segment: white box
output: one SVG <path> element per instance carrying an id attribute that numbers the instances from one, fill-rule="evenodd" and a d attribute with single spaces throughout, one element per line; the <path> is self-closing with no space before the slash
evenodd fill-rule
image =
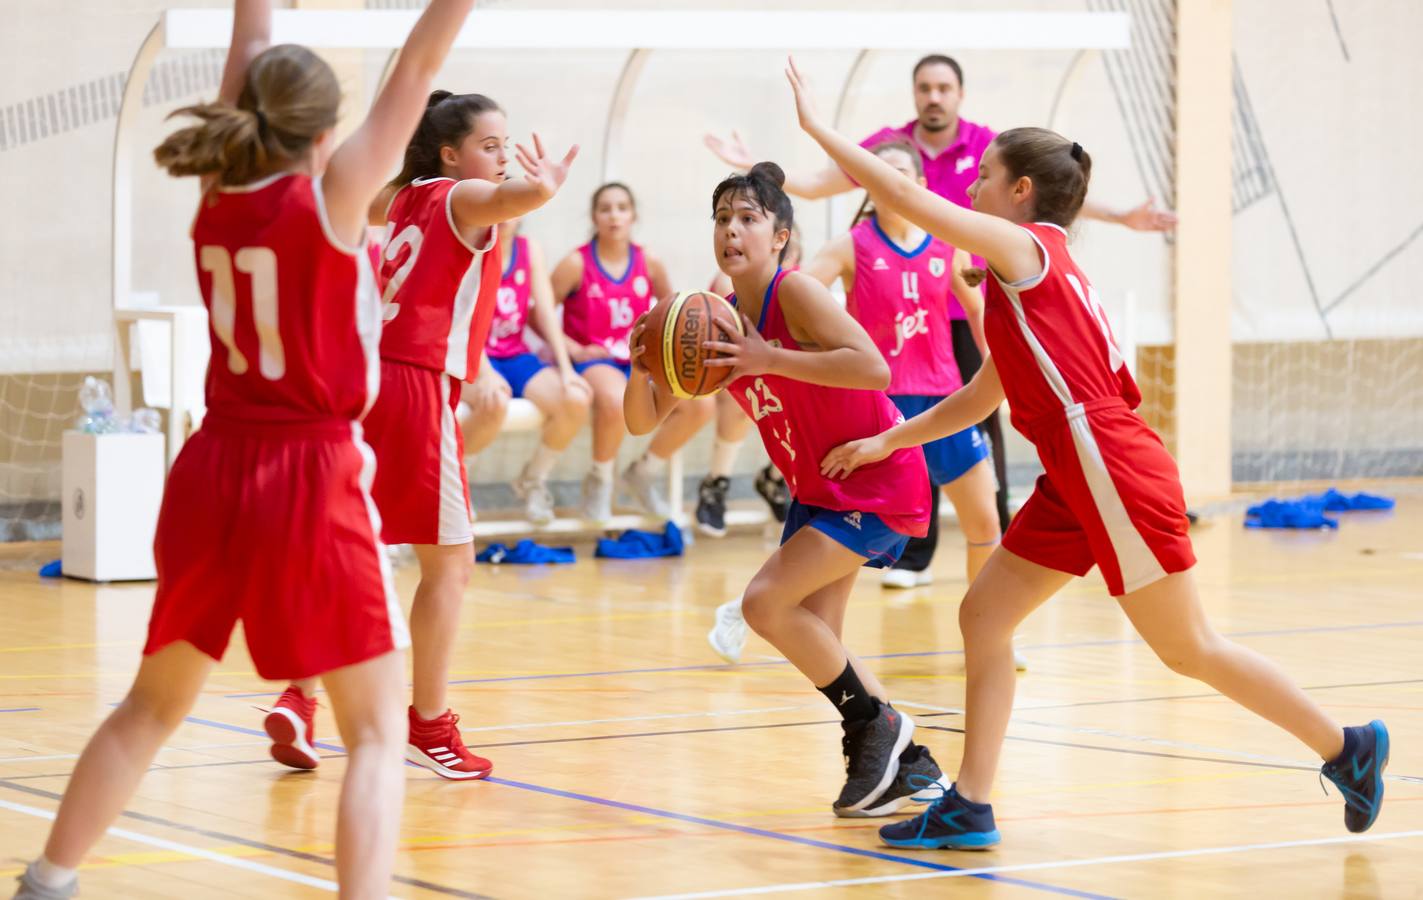
<path id="1" fill-rule="evenodd" d="M 156 578 L 153 543 L 165 479 L 164 438 L 162 434 L 113 433 L 93 434 L 72 430 L 64 432 L 62 447 L 62 567 L 64 575 L 96 581 L 149 580 Z"/>

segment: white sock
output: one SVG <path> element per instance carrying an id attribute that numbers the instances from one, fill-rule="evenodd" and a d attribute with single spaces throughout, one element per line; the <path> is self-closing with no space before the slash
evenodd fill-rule
<path id="1" fill-rule="evenodd" d="M 35 880 L 45 887 L 53 889 L 62 889 L 72 883 L 77 877 L 77 870 L 72 868 L 65 868 L 52 863 L 43 856 L 36 859 L 30 871 Z"/>
<path id="2" fill-rule="evenodd" d="M 592 461 L 591 471 L 602 480 L 612 480 L 614 472 L 615 459 L 603 461 Z"/>
<path id="3" fill-rule="evenodd" d="M 666 472 L 667 460 L 658 456 L 649 450 L 637 461 L 638 467 L 648 474 L 653 475 L 660 475 Z"/>
<path id="4" fill-rule="evenodd" d="M 562 452 L 554 449 L 541 442 L 526 468 L 528 476 L 538 481 L 544 481 L 548 476 Z"/>
<path id="5" fill-rule="evenodd" d="M 729 477 L 734 466 L 735 460 L 744 441 L 726 441 L 718 437 L 714 444 L 709 473 L 709 477 Z"/>

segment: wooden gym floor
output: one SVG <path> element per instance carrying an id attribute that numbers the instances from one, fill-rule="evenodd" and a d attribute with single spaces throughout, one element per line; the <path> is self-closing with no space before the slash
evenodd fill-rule
<path id="1" fill-rule="evenodd" d="M 1203 592 L 1217 627 L 1276 659 L 1334 715 L 1349 724 L 1385 717 L 1394 741 L 1387 802 L 1374 831 L 1360 839 L 1345 832 L 1338 797 L 1322 795 L 1308 751 L 1202 686 L 1169 673 L 1134 636 L 1094 576 L 1076 583 L 1026 623 L 1020 641 L 1032 667 L 1022 678 L 995 802 L 1004 844 L 990 854 L 919 853 L 881 848 L 872 821 L 836 820 L 828 810 L 843 775 L 834 714 L 800 677 L 753 636 L 742 667 L 720 666 L 704 639 L 714 606 L 737 593 L 766 554 L 757 536 L 700 541 L 682 561 L 595 562 L 584 547 L 575 566 L 533 569 L 477 567 L 460 640 L 453 698 L 470 742 L 496 761 L 488 783 L 451 783 L 411 767 L 394 892 L 401 897 L 604 898 L 799 894 L 830 897 L 1045 896 L 1111 897 L 1235 895 L 1423 897 L 1423 490 L 1403 485 L 1396 513 L 1347 516 L 1338 533 L 1271 533 L 1242 530 L 1236 513 L 1195 530 Z M 317 720 L 329 756 L 315 773 L 291 773 L 268 760 L 256 705 L 271 697 L 237 640 L 186 724 L 177 732 L 116 829 L 101 842 L 80 876 L 84 897 L 316 897 L 329 892 L 335 803 L 343 764 L 328 709 Z M 104 586 L 36 579 L 34 570 L 58 548 L 31 545 L 0 550 L 0 889 L 38 851 L 77 751 L 130 682 L 144 632 L 153 585 Z M 962 545 L 948 529 L 932 587 L 890 594 L 862 575 L 846 625 L 851 645 L 868 657 L 950 775 L 961 747 L 962 661 L 956 623 Z M 417 573 L 405 567 L 398 586 L 409 598 Z"/>

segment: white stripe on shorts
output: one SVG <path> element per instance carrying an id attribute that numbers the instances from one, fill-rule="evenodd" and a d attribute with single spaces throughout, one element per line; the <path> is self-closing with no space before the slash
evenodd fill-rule
<path id="1" fill-rule="evenodd" d="M 437 541 L 439 545 L 458 545 L 472 542 L 473 538 L 464 479 L 464 462 L 460 455 L 457 432 L 459 425 L 450 404 L 451 378 L 442 372 L 439 376 L 441 387 L 440 395 L 441 411 L 440 448 L 440 488 Z"/>

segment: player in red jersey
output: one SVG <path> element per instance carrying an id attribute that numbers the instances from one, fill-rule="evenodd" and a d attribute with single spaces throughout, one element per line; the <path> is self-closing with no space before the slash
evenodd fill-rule
<path id="1" fill-rule="evenodd" d="M 823 478 L 817 464 L 826 451 L 852 437 L 877 434 L 903 418 L 883 390 L 889 384 L 890 370 L 865 330 L 840 307 L 822 284 L 801 273 L 786 273 L 780 266 L 793 215 L 779 166 L 761 162 L 748 175 L 732 175 L 713 191 L 714 243 L 718 265 L 731 279 L 736 292 L 729 298 L 743 314 L 745 335 L 730 321 L 721 324 L 733 338 L 704 345 L 725 355 L 706 364 L 732 368 L 728 391 L 757 426 L 770 458 L 785 476 L 793 498 L 779 547 L 744 591 L 743 613 L 748 624 L 786 656 L 836 708 L 843 718 L 847 779 L 832 807 L 839 816 L 888 815 L 915 791 L 901 788 L 914 773 L 935 781 L 942 776 L 927 751 L 912 744 L 913 721 L 889 707 L 884 689 L 842 643 L 843 613 L 860 567 L 881 567 L 895 560 L 911 536 L 926 533 L 930 490 L 922 451 L 908 447 L 842 481 Z M 655 386 L 637 355 L 625 399 L 625 418 L 633 434 L 647 433 L 674 410 L 680 401 Z"/>
<path id="2" fill-rule="evenodd" d="M 339 147 L 333 139 L 341 96 L 331 68 L 305 46 L 270 45 L 271 5 L 265 0 L 237 0 L 231 44 L 217 101 L 179 110 L 202 121 L 171 134 L 154 154 L 172 176 L 201 175 L 203 193 L 192 229 L 199 285 L 209 313 L 212 354 L 206 385 L 207 417 L 176 459 L 168 480 L 155 542 L 158 586 L 142 663 L 130 692 L 88 743 L 75 768 L 42 857 L 22 874 L 19 898 L 70 897 L 78 890 L 75 869 L 121 811 L 161 746 L 185 718 L 239 619 L 257 672 L 266 679 L 320 676 L 327 688 L 348 755 L 337 827 L 337 871 L 343 896 L 386 896 L 402 799 L 400 696 L 408 634 L 392 588 L 370 495 L 372 459 L 357 422 L 376 397 L 379 304 L 364 242 L 366 211 L 418 121 L 425 96 L 474 0 L 435 0 L 422 15 L 365 122 Z"/>
<path id="3" fill-rule="evenodd" d="M 1172 670 L 1195 677 L 1294 735 L 1326 760 L 1322 770 L 1346 797 L 1345 823 L 1351 832 L 1370 827 L 1381 806 L 1389 734 L 1381 721 L 1343 729 L 1269 660 L 1220 636 L 1205 618 L 1192 572 L 1194 561 L 1177 467 L 1159 438 L 1134 411 L 1141 396 L 1116 346 L 1093 287 L 1067 251 L 1067 232 L 1086 197 L 1091 160 L 1079 145 L 1045 129 L 1019 128 L 997 135 L 982 159 L 969 211 L 932 194 L 823 124 L 792 62 L 788 69 L 802 128 L 882 204 L 944 240 L 983 257 L 989 268 L 985 328 L 991 356 L 970 383 L 926 413 L 886 432 L 833 450 L 822 463 L 828 477 L 848 477 L 886 454 L 963 430 L 1008 399 L 1013 425 L 1035 445 L 1046 472 L 971 588 L 960 609 L 967 670 L 965 751 L 957 783 L 918 818 L 881 829 L 881 837 L 892 846 L 984 849 L 1000 841 L 988 801 L 1016 689 L 1010 638 L 1019 622 L 1071 580 L 1096 566 L 1140 636 Z"/>
<path id="4" fill-rule="evenodd" d="M 388 227 L 380 279 L 384 309 L 380 347 L 382 392 L 364 422 L 378 465 L 372 493 L 382 518 L 382 539 L 388 544 L 413 544 L 422 572 L 412 606 L 413 699 L 408 711 L 408 759 L 450 780 L 486 778 L 493 764 L 467 750 L 447 702 L 448 671 L 464 592 L 472 566 L 472 536 L 461 431 L 454 416 L 462 382 L 474 380 L 487 337 L 501 272 L 497 225 L 539 208 L 557 193 L 578 151 L 574 145 L 561 161 L 548 159 L 536 134 L 532 149 L 517 147 L 524 178 L 509 178 L 505 115 L 495 102 L 482 95 L 434 91 L 406 151 L 402 171 L 370 208 L 371 223 Z M 308 742 L 284 742 L 286 736 L 312 733 L 312 683 L 296 682 L 290 686 L 266 719 L 276 759 L 301 769 L 318 764 Z"/>
<path id="5" fill-rule="evenodd" d="M 635 200 L 629 187 L 614 181 L 600 186 L 593 194 L 591 208 L 595 237 L 560 260 L 551 277 L 555 297 L 563 306 L 563 326 L 574 367 L 592 387 L 592 464 L 583 484 L 583 517 L 600 524 L 611 518 L 614 490 L 614 462 L 625 433 L 622 412 L 623 396 L 630 372 L 630 335 L 635 321 L 657 300 L 670 298 L 674 293 L 662 262 L 631 239 L 637 216 Z M 689 401 L 658 431 L 642 456 L 623 471 L 623 487 L 647 513 L 663 520 L 674 515 L 657 484 L 666 471 L 667 460 L 697 433 L 715 414 L 714 401 L 709 397 Z"/>

